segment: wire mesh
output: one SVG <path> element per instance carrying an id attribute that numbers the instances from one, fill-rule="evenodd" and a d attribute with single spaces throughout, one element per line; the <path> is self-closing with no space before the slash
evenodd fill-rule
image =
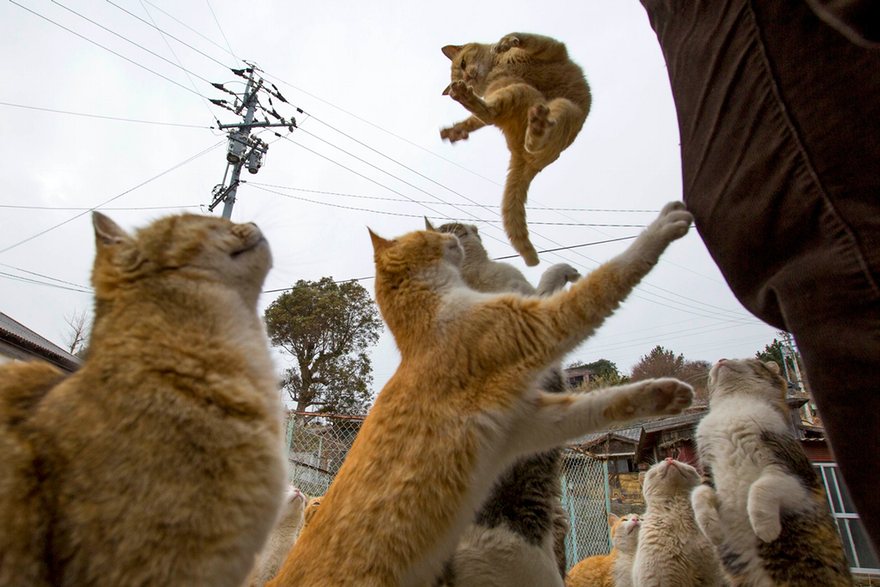
<path id="1" fill-rule="evenodd" d="M 362 424 L 364 416 L 352 416 L 295 412 L 289 412 L 287 424 L 287 437 L 289 472 L 289 482 L 311 497 L 324 494 L 341 466 Z"/>
<path id="2" fill-rule="evenodd" d="M 567 448 L 563 453 L 562 470 L 562 504 L 569 517 L 570 528 L 565 540 L 566 558 L 569 568 L 586 557 L 601 554 L 607 554 L 610 550 L 610 541 L 607 517 L 609 509 L 607 461 L 598 460 L 588 455 Z"/>

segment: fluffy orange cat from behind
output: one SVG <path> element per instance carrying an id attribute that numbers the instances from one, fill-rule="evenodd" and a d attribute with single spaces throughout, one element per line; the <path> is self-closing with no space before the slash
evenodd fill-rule
<path id="1" fill-rule="evenodd" d="M 562 151 L 572 143 L 583 126 L 591 106 L 591 93 L 581 68 L 570 59 L 565 44 L 546 36 L 524 33 L 511 33 L 494 44 L 470 43 L 461 46 L 447 45 L 441 50 L 452 61 L 451 76 L 452 82 L 444 92 L 457 101 L 473 114 L 469 118 L 441 131 L 441 137 L 452 142 L 467 139 L 470 133 L 487 125 L 494 125 L 503 131 L 511 157 L 502 202 L 502 216 L 504 227 L 513 246 L 529 266 L 538 265 L 539 259 L 528 235 L 525 207 L 529 186 L 536 175 L 559 157 Z"/>
<path id="2" fill-rule="evenodd" d="M 456 548 L 459 537 L 489 493 L 496 479 L 518 458 L 557 446 L 567 440 L 618 421 L 650 415 L 678 413 L 692 401 L 692 387 L 675 379 L 647 380 L 584 394 L 546 393 L 536 388 L 542 373 L 596 329 L 658 260 L 669 243 L 687 233 L 691 218 L 680 203 L 669 204 L 628 250 L 564 290 L 548 297 L 479 293 L 466 286 L 459 271 L 463 253 L 455 235 L 420 230 L 389 241 L 371 233 L 374 248 L 377 302 L 401 353 L 401 365 L 383 389 L 314 518 L 295 545 L 271 586 L 421 586 L 433 583 Z"/>
<path id="3" fill-rule="evenodd" d="M 80 370 L 63 380 L 51 367 L 0 367 L 0 449 L 4 453 L 0 463 L 0 584 L 37 586 L 136 585 L 194 585 L 240 587 L 274 523 L 284 493 L 285 473 L 280 397 L 264 330 L 255 307 L 271 258 L 268 246 L 257 226 L 188 214 L 161 219 L 131 236 L 102 214 L 93 214 L 97 252 L 92 278 L 96 299 L 96 317 L 87 359 Z M 13 459 L 6 459 L 9 446 L 16 449 Z"/>
<path id="4" fill-rule="evenodd" d="M 612 548 L 610 554 L 592 556 L 582 560 L 573 567 L 569 572 L 565 583 L 566 587 L 633 587 L 631 574 L 633 558 L 636 552 L 640 522 L 638 514 L 629 514 L 619 517 L 610 513 L 608 517 L 612 542 Z"/>

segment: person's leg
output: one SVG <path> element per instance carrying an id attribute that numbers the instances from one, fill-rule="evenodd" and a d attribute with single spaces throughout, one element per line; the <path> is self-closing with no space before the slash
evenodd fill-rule
<path id="1" fill-rule="evenodd" d="M 709 250 L 739 300 L 757 317 L 794 334 L 806 366 L 807 376 L 837 462 L 876 549 L 880 541 L 880 395 L 880 141 L 880 51 L 857 46 L 817 17 L 803 0 L 785 2 L 642 0 L 666 58 L 681 134 L 684 199 Z"/>

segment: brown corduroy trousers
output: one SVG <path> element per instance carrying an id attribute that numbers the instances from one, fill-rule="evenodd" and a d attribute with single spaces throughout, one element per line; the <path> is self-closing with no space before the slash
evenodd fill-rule
<path id="1" fill-rule="evenodd" d="M 859 43 L 819 18 L 812 8 L 824 3 L 818 0 L 711 0 L 642 0 L 666 60 L 680 128 L 684 200 L 695 217 L 695 226 L 737 298 L 749 311 L 769 324 L 793 333 L 803 359 L 807 378 L 841 472 L 876 550 L 880 544 L 880 50 L 874 42 Z M 855 30 L 877 32 L 877 22 L 868 22 Z M 870 1 L 850 3 L 871 8 Z"/>

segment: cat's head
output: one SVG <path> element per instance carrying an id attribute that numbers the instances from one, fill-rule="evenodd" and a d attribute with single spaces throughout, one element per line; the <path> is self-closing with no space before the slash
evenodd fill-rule
<path id="1" fill-rule="evenodd" d="M 470 224 L 459 223 L 457 222 L 445 223 L 437 227 L 435 227 L 425 218 L 426 230 L 446 233 L 455 235 L 458 239 L 467 256 L 470 251 L 485 251 L 477 226 Z"/>
<path id="2" fill-rule="evenodd" d="M 611 527 L 612 545 L 619 551 L 626 554 L 634 554 L 637 548 L 639 532 L 641 525 L 641 520 L 639 514 L 627 514 L 619 517 L 613 514 L 609 514 L 609 523 Z"/>
<path id="3" fill-rule="evenodd" d="M 445 45 L 442 49 L 443 54 L 451 60 L 451 82 L 463 81 L 472 88 L 477 95 L 483 95 L 487 87 L 488 76 L 493 66 L 494 58 L 491 45 L 476 43 L 471 43 L 463 45 Z M 443 92 L 443 96 L 449 93 L 449 85 Z"/>
<path id="4" fill-rule="evenodd" d="M 402 277 L 409 277 L 450 265 L 456 268 L 460 267 L 464 253 L 458 240 L 454 235 L 431 230 L 410 232 L 395 239 L 387 240 L 369 230 L 374 250 L 374 260 L 377 271 L 377 286 L 383 277 L 394 281 Z"/>
<path id="5" fill-rule="evenodd" d="M 306 497 L 297 487 L 289 487 L 287 492 L 286 499 L 281 515 L 281 521 L 293 521 L 297 522 L 303 518 L 306 502 Z"/>
<path id="6" fill-rule="evenodd" d="M 235 290 L 249 302 L 255 304 L 272 261 L 268 242 L 255 224 L 237 224 L 221 218 L 187 214 L 164 217 L 130 235 L 108 217 L 98 212 L 93 212 L 93 222 L 97 252 L 92 274 L 92 280 L 99 302 L 110 302 L 119 292 L 132 290 L 155 278 L 162 279 L 177 277 L 204 284 L 213 283 Z"/>
<path id="7" fill-rule="evenodd" d="M 708 380 L 708 387 L 710 404 L 716 403 L 722 399 L 735 396 L 746 396 L 767 401 L 784 414 L 788 411 L 785 402 L 787 383 L 781 375 L 778 364 L 772 361 L 764 362 L 757 359 L 720 359 L 710 370 Z"/>
<path id="8" fill-rule="evenodd" d="M 667 458 L 653 465 L 647 472 L 642 483 L 642 491 L 648 503 L 655 498 L 665 498 L 689 495 L 690 491 L 701 483 L 701 477 L 694 467 L 680 461 L 671 458 Z"/>
<path id="9" fill-rule="evenodd" d="M 322 496 L 317 496 L 310 499 L 307 504 L 304 513 L 304 525 L 307 525 L 312 519 L 317 512 L 322 500 Z"/>

